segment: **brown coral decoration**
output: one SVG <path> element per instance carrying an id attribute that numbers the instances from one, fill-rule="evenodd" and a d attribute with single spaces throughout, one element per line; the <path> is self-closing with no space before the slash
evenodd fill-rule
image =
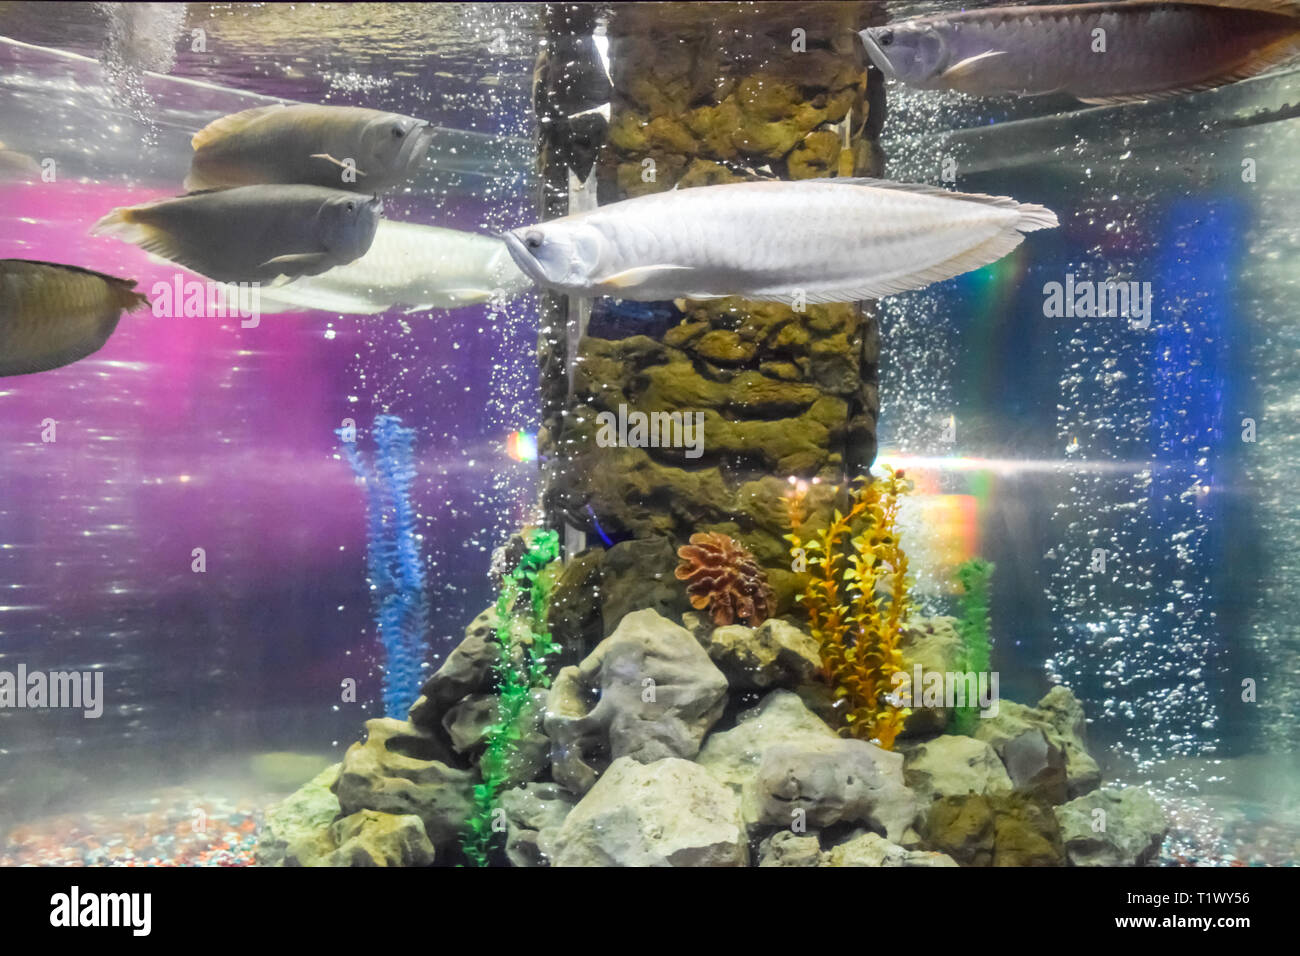
<path id="1" fill-rule="evenodd" d="M 675 571 L 677 578 L 687 582 L 687 592 L 692 606 L 698 610 L 708 609 L 715 626 L 726 626 L 740 620 L 756 627 L 768 618 L 774 595 L 765 572 L 746 548 L 733 538 L 721 533 L 701 532 L 692 535 L 688 543 L 677 550 L 682 562 Z"/>

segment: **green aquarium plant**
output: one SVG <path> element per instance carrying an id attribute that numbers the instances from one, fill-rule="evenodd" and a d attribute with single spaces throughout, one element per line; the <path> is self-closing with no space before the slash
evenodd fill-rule
<path id="1" fill-rule="evenodd" d="M 978 558 L 966 561 L 958 567 L 957 578 L 962 590 L 957 628 L 962 644 L 961 670 L 978 675 L 991 669 L 990 606 L 991 579 L 996 566 L 992 563 Z M 954 714 L 954 729 L 957 733 L 973 736 L 979 720 L 979 707 L 968 705 L 956 708 Z"/>
<path id="2" fill-rule="evenodd" d="M 514 568 L 503 574 L 496 609 L 496 636 L 500 653 L 494 667 L 497 697 L 496 720 L 487 728 L 485 748 L 479 760 L 481 781 L 473 789 L 473 808 L 461 846 L 468 862 L 475 866 L 487 866 L 493 838 L 493 819 L 497 795 L 509 779 L 511 763 L 525 731 L 523 720 L 532 689 L 549 687 L 548 659 L 558 651 L 547 622 L 552 578 L 547 569 L 559 556 L 558 533 L 539 530 L 525 533 L 525 550 Z"/>

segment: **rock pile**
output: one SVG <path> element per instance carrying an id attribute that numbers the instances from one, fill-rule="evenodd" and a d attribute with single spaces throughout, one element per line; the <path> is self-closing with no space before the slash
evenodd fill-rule
<path id="1" fill-rule="evenodd" d="M 561 669 L 548 693 L 539 692 L 512 783 L 498 798 L 498 863 L 520 866 L 921 866 L 1144 865 L 1154 860 L 1168 827 L 1162 808 L 1141 789 L 1100 789 L 1100 771 L 1086 749 L 1083 710 L 1067 688 L 1056 687 L 1034 707 L 1001 700 L 998 715 L 981 721 L 975 737 L 943 734 L 948 716 L 940 711 L 910 723 L 895 752 L 838 735 L 825 719 L 828 694 L 820 681 L 815 643 L 786 621 L 714 629 L 693 614 L 682 625 L 647 607 L 633 612 L 581 662 Z M 492 717 L 491 670 L 496 640 L 485 611 L 425 686 L 408 720 L 368 720 L 366 740 L 352 745 L 342 760 L 268 812 L 258 862 L 273 865 L 446 865 L 461 862 L 460 840 L 471 811 L 481 728 Z M 913 623 L 906 642 L 908 666 L 924 657 L 927 668 L 944 660 L 953 621 L 938 617 Z"/>

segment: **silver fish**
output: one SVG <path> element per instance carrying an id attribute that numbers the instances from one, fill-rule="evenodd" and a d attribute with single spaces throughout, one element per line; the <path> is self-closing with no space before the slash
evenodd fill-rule
<path id="1" fill-rule="evenodd" d="M 578 296 L 606 295 L 641 301 L 739 296 L 750 300 L 819 303 L 872 299 L 928 285 L 998 260 L 1022 241 L 1024 232 L 1057 226 L 1056 216 L 1046 208 L 1003 197 L 957 193 L 923 185 L 846 178 L 738 183 L 675 190 L 628 199 L 586 212 L 514 230 L 504 236 L 517 265 L 538 283 Z"/>
<path id="2" fill-rule="evenodd" d="M 1086 103 L 1117 103 L 1158 98 L 1213 88 L 1266 71 L 1300 52 L 1300 11 L 1295 0 L 1123 0 L 1119 2 L 997 7 L 913 18 L 859 32 L 870 58 L 886 75 L 920 89 L 947 89 L 981 95 L 1067 93 Z"/>
<path id="3" fill-rule="evenodd" d="M 114 332 L 123 313 L 149 304 L 145 296 L 134 291 L 135 282 L 72 266 L 18 259 L 0 259 L 0 376 L 15 376 L 51 370 L 76 362 L 99 350 Z"/>
<path id="4" fill-rule="evenodd" d="M 528 288 L 532 282 L 516 267 L 503 242 L 498 238 L 425 225 L 381 220 L 369 251 L 361 258 L 317 276 L 301 278 L 292 283 L 261 292 L 261 311 L 268 314 L 306 308 L 337 314 L 378 314 L 399 306 L 410 312 L 470 305 L 488 301 L 496 295 L 509 299 Z"/>
<path id="5" fill-rule="evenodd" d="M 363 108 L 302 104 L 276 105 L 229 114 L 214 121 L 192 137 L 194 153 L 184 187 L 190 191 L 267 183 L 305 184 L 367 192 L 381 192 L 406 179 L 423 160 L 434 135 L 431 125 L 404 115 Z"/>
<path id="6" fill-rule="evenodd" d="M 291 279 L 320 273 L 363 256 L 373 241 L 381 211 L 380 198 L 306 185 L 282 186 L 262 185 L 199 193 L 115 210 L 93 225 L 90 234 L 118 238 L 135 244 L 154 255 L 221 282 L 269 282 L 283 275 Z"/>

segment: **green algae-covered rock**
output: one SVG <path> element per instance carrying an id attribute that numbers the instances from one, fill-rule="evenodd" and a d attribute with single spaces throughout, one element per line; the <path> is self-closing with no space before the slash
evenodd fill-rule
<path id="1" fill-rule="evenodd" d="M 922 825 L 925 846 L 950 856 L 960 864 L 971 866 L 1057 866 L 1065 864 L 1065 854 L 1057 821 L 1050 807 L 1020 794 L 994 793 L 944 797 L 931 805 Z"/>
<path id="2" fill-rule="evenodd" d="M 427 836 L 421 819 L 415 815 L 397 815 L 368 810 L 363 810 L 336 821 L 330 829 L 330 835 L 337 847 L 321 865 L 371 867 L 412 867 L 429 866 L 434 862 L 435 850 Z"/>

